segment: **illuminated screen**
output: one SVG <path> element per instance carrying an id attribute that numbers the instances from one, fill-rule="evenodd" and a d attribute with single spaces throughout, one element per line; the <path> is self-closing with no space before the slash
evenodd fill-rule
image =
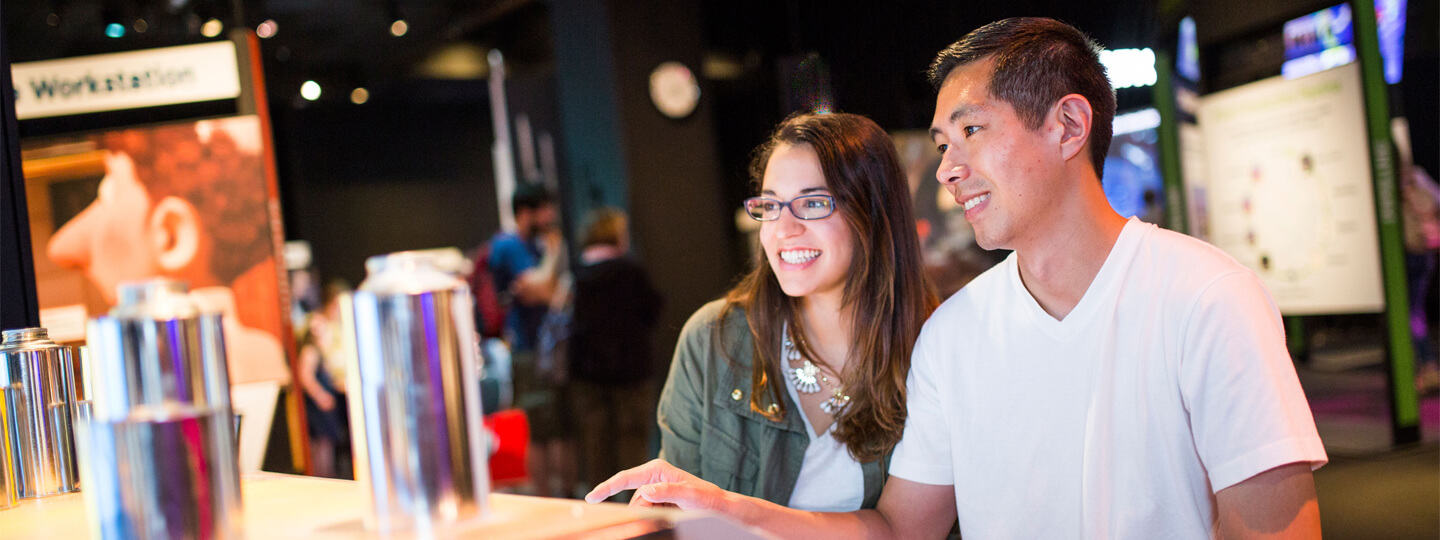
<path id="1" fill-rule="evenodd" d="M 1342 4 L 1288 21 L 1283 30 L 1286 62 L 1282 65 L 1282 74 L 1286 79 L 1301 77 L 1356 61 L 1356 52 L 1354 46 L 1354 22 L 1349 4 Z M 1377 0 L 1375 4 L 1380 49 L 1386 83 L 1397 84 L 1402 77 L 1406 0 Z"/>

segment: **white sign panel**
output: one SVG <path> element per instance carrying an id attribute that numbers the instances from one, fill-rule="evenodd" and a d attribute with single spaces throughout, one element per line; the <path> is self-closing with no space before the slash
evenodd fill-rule
<path id="1" fill-rule="evenodd" d="M 1198 115 L 1207 156 L 1209 240 L 1258 273 L 1270 289 L 1282 313 L 1289 315 L 1380 312 L 1384 304 L 1373 186 L 1358 64 L 1351 64 L 1297 79 L 1272 78 L 1204 97 Z"/>
<path id="2" fill-rule="evenodd" d="M 235 45 L 229 41 L 15 64 L 11 67 L 15 86 L 17 117 L 22 120 L 37 118 L 236 98 L 241 90 Z"/>

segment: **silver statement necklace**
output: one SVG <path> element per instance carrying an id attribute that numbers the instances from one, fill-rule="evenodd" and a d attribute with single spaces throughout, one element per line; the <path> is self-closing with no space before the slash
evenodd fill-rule
<path id="1" fill-rule="evenodd" d="M 841 385 L 831 381 L 821 369 L 802 355 L 791 339 L 787 324 L 782 333 L 782 356 L 787 362 L 787 366 L 783 370 L 788 381 L 797 392 L 803 394 L 813 394 L 822 390 L 822 383 L 832 386 L 833 389 L 830 396 L 819 404 L 823 412 L 834 415 L 843 410 L 850 400 Z M 797 367 L 793 367 L 797 362 L 801 364 Z"/>

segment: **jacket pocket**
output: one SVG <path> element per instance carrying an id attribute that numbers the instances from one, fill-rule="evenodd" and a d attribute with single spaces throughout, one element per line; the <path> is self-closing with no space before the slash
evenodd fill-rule
<path id="1" fill-rule="evenodd" d="M 738 433 L 739 426 L 733 426 L 730 430 L 707 422 L 702 439 L 700 477 L 723 489 L 745 495 L 754 496 L 759 466 L 758 456 L 749 451 L 734 434 Z M 739 423 L 741 418 L 731 418 Z"/>

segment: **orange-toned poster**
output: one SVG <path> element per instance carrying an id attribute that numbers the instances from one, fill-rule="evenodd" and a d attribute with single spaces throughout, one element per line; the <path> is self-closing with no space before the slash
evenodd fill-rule
<path id="1" fill-rule="evenodd" d="M 189 282 L 192 299 L 204 309 L 224 312 L 227 353 L 232 385 L 265 380 L 289 381 L 282 329 L 289 310 L 283 307 L 277 263 L 279 250 L 269 214 L 274 202 L 266 180 L 262 125 L 257 116 L 240 116 L 23 141 L 22 146 L 41 321 L 58 341 L 83 341 L 85 319 L 106 313 L 115 303 L 117 284 L 161 275 Z"/>

